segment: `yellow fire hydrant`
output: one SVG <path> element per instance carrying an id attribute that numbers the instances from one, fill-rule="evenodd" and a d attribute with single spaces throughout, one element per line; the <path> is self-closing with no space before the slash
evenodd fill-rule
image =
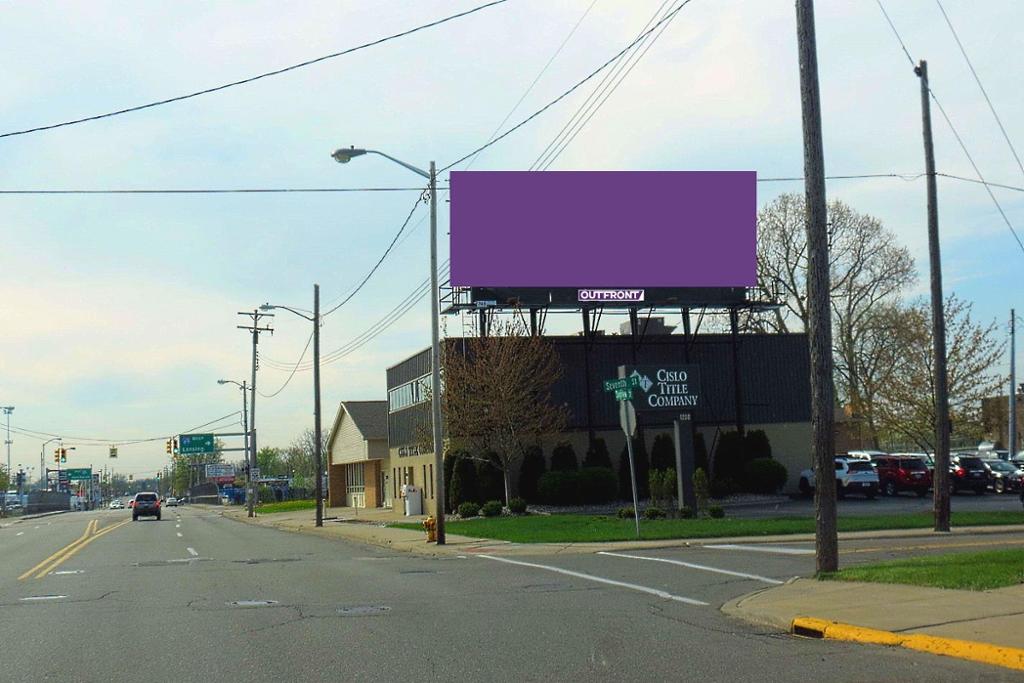
<path id="1" fill-rule="evenodd" d="M 429 516 L 422 522 L 427 534 L 427 542 L 436 542 L 437 538 L 436 527 L 436 520 L 431 516 Z"/>

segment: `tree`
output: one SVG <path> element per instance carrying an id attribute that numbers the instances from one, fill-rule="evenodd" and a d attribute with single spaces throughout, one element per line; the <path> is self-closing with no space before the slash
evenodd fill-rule
<path id="1" fill-rule="evenodd" d="M 551 471 L 576 471 L 579 466 L 577 458 L 572 444 L 568 442 L 559 442 L 553 450 L 551 460 Z"/>
<path id="2" fill-rule="evenodd" d="M 276 476 L 284 473 L 284 460 L 281 449 L 276 447 L 264 447 L 259 449 L 256 455 L 256 465 L 260 471 L 261 476 Z"/>
<path id="3" fill-rule="evenodd" d="M 519 485 L 519 496 L 529 502 L 538 502 L 538 488 L 539 480 L 546 470 L 546 464 L 541 446 L 532 446 L 525 454 L 520 468 Z"/>
<path id="4" fill-rule="evenodd" d="M 896 338 L 889 351 L 890 357 L 884 360 L 893 366 L 886 383 L 880 386 L 875 415 L 880 431 L 893 439 L 913 442 L 924 451 L 934 451 L 935 423 L 932 344 L 930 308 L 926 302 L 918 302 L 890 312 L 893 317 L 890 330 Z M 947 343 L 947 369 L 950 417 L 955 435 L 977 440 L 984 434 L 981 406 L 982 399 L 1000 391 L 1004 380 L 994 370 L 1003 355 L 1005 343 L 999 340 L 997 322 L 986 325 L 975 323 L 971 316 L 971 304 L 951 294 L 945 304 Z"/>
<path id="5" fill-rule="evenodd" d="M 903 291 L 916 280 L 917 274 L 909 251 L 896 243 L 895 234 L 874 217 L 859 213 L 837 199 L 828 204 L 830 288 L 830 299 L 833 322 L 834 379 L 839 400 L 851 406 L 854 416 L 866 419 L 873 438 L 877 439 L 873 413 L 879 375 L 886 375 L 887 367 L 877 367 L 879 359 L 875 347 L 885 339 L 878 336 L 875 317 L 882 306 L 898 304 Z M 759 287 L 783 305 L 770 313 L 756 313 L 745 316 L 743 325 L 750 330 L 786 333 L 807 329 L 807 255 L 804 196 L 795 194 L 779 196 L 758 213 L 758 243 L 757 266 Z"/>
<path id="6" fill-rule="evenodd" d="M 598 467 L 611 468 L 612 466 L 610 455 L 605 440 L 600 437 L 595 437 L 590 443 L 583 463 L 583 467 Z"/>
<path id="7" fill-rule="evenodd" d="M 282 454 L 281 464 L 283 468 L 283 474 L 293 476 L 295 487 L 304 488 L 313 488 L 315 484 L 315 436 L 313 428 L 306 428 Z M 322 439 L 321 443 L 322 463 L 326 469 L 327 457 L 327 446 L 329 439 L 329 431 L 322 431 L 321 435 Z"/>
<path id="8" fill-rule="evenodd" d="M 650 468 L 653 470 L 675 470 L 675 450 L 673 437 L 664 433 L 656 436 L 652 445 L 650 457 Z"/>
<path id="9" fill-rule="evenodd" d="M 563 374 L 560 359 L 550 343 L 538 336 L 524 336 L 518 326 L 504 325 L 492 336 L 463 340 L 460 345 L 446 344 L 442 367 L 445 388 L 442 402 L 449 438 L 454 442 L 461 442 L 473 454 L 493 452 L 503 476 L 506 500 L 511 498 L 511 473 L 529 448 L 537 445 L 544 436 L 561 433 L 567 421 L 569 413 L 564 405 L 554 405 L 550 389 Z"/>

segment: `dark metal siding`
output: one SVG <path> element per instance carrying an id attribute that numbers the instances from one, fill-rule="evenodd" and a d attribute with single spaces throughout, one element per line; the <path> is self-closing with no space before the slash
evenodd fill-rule
<path id="1" fill-rule="evenodd" d="M 430 349 L 428 348 L 387 369 L 387 387 L 389 391 L 393 388 L 429 373 L 431 369 Z"/>

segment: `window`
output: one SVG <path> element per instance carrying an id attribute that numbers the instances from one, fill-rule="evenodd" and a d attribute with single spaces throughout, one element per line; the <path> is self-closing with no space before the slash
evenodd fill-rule
<path id="1" fill-rule="evenodd" d="M 433 471 L 433 465 L 432 462 L 429 466 L 429 477 L 426 482 L 429 482 L 430 492 L 430 498 L 433 499 L 434 497 L 434 491 L 435 483 Z"/>
<path id="2" fill-rule="evenodd" d="M 389 412 L 395 412 L 401 409 L 417 404 L 425 402 L 429 399 L 430 375 L 425 375 L 421 377 L 391 389 L 388 394 L 389 406 Z"/>
<path id="3" fill-rule="evenodd" d="M 346 483 L 348 492 L 353 493 L 361 493 L 365 491 L 364 471 L 363 466 L 360 462 L 359 464 L 351 465 L 346 466 Z"/>

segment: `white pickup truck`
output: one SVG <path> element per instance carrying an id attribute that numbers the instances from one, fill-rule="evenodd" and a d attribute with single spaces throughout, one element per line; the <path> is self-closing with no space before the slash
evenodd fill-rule
<path id="1" fill-rule="evenodd" d="M 874 467 L 869 461 L 856 459 L 835 458 L 835 478 L 838 497 L 842 498 L 851 493 L 861 493 L 869 499 L 875 499 L 879 491 L 879 479 Z M 816 485 L 816 480 L 814 468 L 802 470 L 798 486 L 803 495 L 811 495 Z"/>

